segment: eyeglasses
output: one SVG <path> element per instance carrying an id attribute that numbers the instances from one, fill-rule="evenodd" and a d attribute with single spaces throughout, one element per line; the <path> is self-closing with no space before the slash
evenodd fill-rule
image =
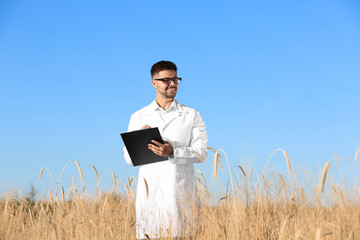
<path id="1" fill-rule="evenodd" d="M 170 85 L 171 81 L 175 83 L 173 84 L 179 84 L 181 82 L 182 78 L 175 77 L 173 78 L 165 78 L 155 79 L 153 80 L 162 81 L 164 84 L 169 85 Z"/>

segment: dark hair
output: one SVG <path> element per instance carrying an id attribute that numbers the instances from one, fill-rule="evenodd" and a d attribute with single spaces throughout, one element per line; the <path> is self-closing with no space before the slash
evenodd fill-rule
<path id="1" fill-rule="evenodd" d="M 162 60 L 154 64 L 151 69 L 151 76 L 153 77 L 154 74 L 159 72 L 163 70 L 175 70 L 177 73 L 177 67 L 174 62 Z"/>

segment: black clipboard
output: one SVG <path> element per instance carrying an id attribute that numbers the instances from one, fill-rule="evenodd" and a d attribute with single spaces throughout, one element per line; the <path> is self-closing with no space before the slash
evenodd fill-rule
<path id="1" fill-rule="evenodd" d="M 158 127 L 155 128 L 145 129 L 130 132 L 122 133 L 120 134 L 134 166 L 143 165 L 158 162 L 168 160 L 168 157 L 159 156 L 154 153 L 148 148 L 148 144 L 151 143 L 151 140 L 155 140 L 161 143 L 163 143 Z"/>

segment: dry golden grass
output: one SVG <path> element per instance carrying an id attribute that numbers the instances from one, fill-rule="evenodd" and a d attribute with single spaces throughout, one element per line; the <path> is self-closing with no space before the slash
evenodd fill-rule
<path id="1" fill-rule="evenodd" d="M 287 153 L 280 149 L 272 153 L 268 161 L 275 152 L 279 151 L 283 153 L 289 173 L 288 177 L 279 173 L 270 173 L 265 171 L 257 182 L 251 179 L 253 168 L 248 172 L 242 167 L 238 165 L 239 175 L 230 178 L 235 181 L 231 184 L 231 189 L 220 196 L 215 196 L 206 184 L 204 174 L 198 169 L 196 179 L 202 203 L 198 220 L 198 228 L 193 230 L 194 239 L 271 239 L 275 240 L 298 239 L 360 239 L 360 186 L 352 186 L 332 185 L 329 181 L 330 160 L 324 167 L 322 174 L 315 185 L 306 190 L 299 184 Z M 10 193 L 0 200 L 0 240 L 15 239 L 135 239 L 135 216 L 134 177 L 128 177 L 126 183 L 121 184 L 115 174 L 111 171 L 114 185 L 110 192 L 98 192 L 91 196 L 80 183 L 76 183 L 73 177 L 71 189 L 67 190 L 58 182 L 53 186 L 59 186 L 59 190 L 49 191 L 39 200 L 34 200 L 16 197 Z M 209 149 L 214 152 L 214 167 L 221 164 L 221 160 L 226 158 L 225 152 Z M 80 164 L 74 161 L 81 180 L 84 176 Z M 92 166 L 99 183 L 101 180 L 95 167 Z M 39 178 L 43 176 L 44 167 L 40 171 Z"/>

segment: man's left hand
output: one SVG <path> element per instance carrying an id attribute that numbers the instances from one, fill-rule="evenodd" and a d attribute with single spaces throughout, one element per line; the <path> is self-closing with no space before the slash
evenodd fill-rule
<path id="1" fill-rule="evenodd" d="M 173 153 L 173 148 L 171 144 L 169 142 L 165 141 L 164 140 L 164 144 L 161 143 L 157 141 L 153 140 L 152 141 L 153 144 L 148 144 L 148 148 L 156 154 L 156 155 L 170 157 Z"/>

